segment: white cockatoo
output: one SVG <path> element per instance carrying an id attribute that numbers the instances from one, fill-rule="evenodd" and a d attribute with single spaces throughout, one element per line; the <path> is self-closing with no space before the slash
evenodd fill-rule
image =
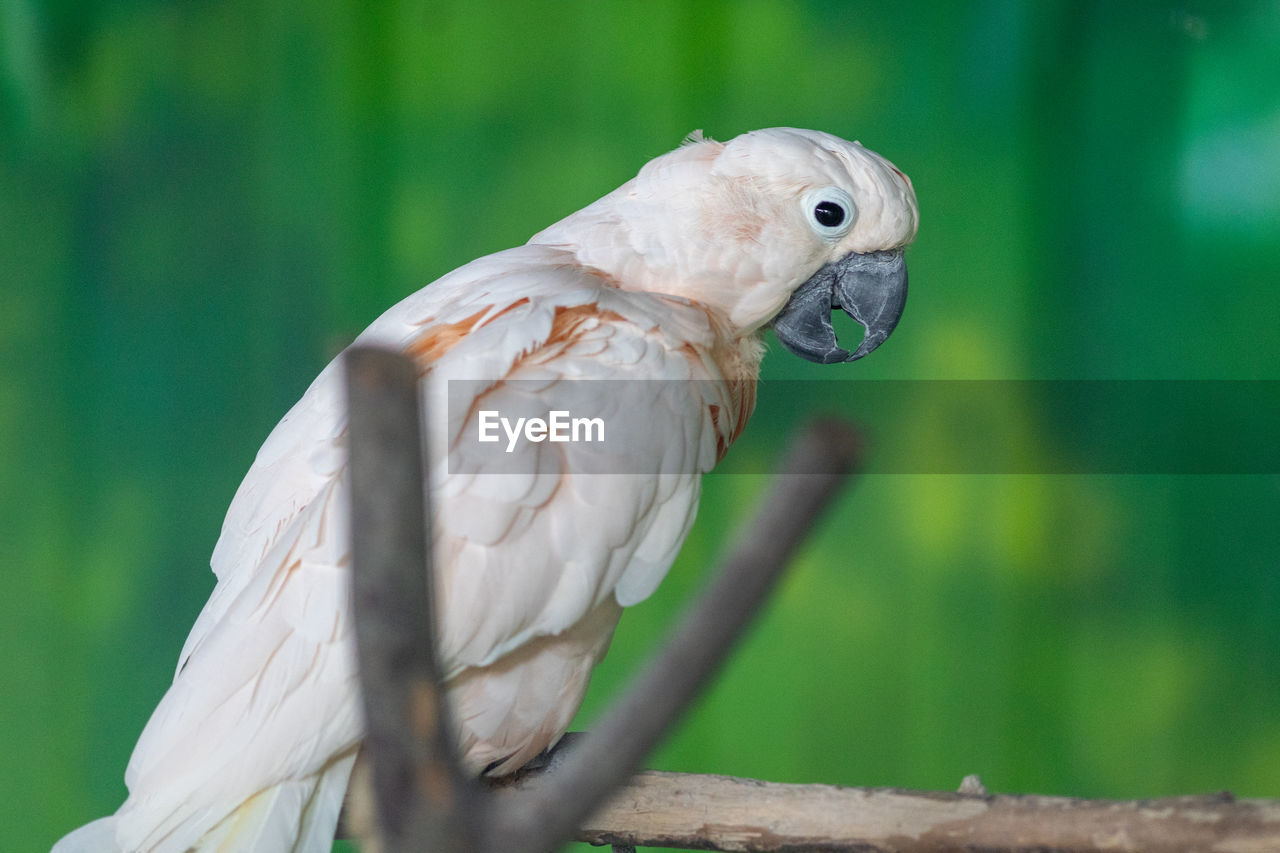
<path id="1" fill-rule="evenodd" d="M 906 299 L 904 248 L 916 234 L 918 213 L 911 182 L 887 160 L 857 144 L 821 132 L 779 128 L 746 133 L 724 144 L 694 134 L 680 147 L 653 160 L 622 187 L 513 248 L 473 261 L 400 302 L 375 321 L 356 341 L 392 346 L 414 357 L 425 401 L 435 571 L 440 605 L 439 648 L 462 761 L 474 773 L 510 773 L 559 739 L 580 705 L 592 668 L 604 654 L 623 608 L 648 597 L 667 572 L 694 519 L 701 480 L 741 432 L 750 414 L 766 326 L 794 353 L 818 362 L 851 361 L 876 348 L 893 329 Z M 183 648 L 174 681 L 142 733 L 125 775 L 130 795 L 117 812 L 71 833 L 54 851 L 328 851 L 363 732 L 349 602 L 349 521 L 341 360 L 328 366 L 267 438 L 232 502 L 211 560 L 218 583 Z M 576 379 L 671 380 L 632 384 L 643 408 L 610 425 L 605 444 L 524 442 L 477 443 L 479 411 L 572 409 L 592 397 Z M 867 329 L 853 353 L 839 347 L 830 318 L 838 306 Z M 450 379 L 470 380 L 470 406 L 446 399 Z"/>

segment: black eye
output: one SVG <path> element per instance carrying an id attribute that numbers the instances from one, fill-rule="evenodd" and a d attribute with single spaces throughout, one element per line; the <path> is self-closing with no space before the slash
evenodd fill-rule
<path id="1" fill-rule="evenodd" d="M 813 214 L 816 221 L 824 227 L 835 228 L 845 221 L 846 215 L 845 209 L 833 201 L 821 201 L 814 207 Z"/>
<path id="2" fill-rule="evenodd" d="M 838 241 L 853 228 L 857 217 L 857 210 L 853 200 L 848 191 L 838 186 L 826 186 L 812 189 L 802 197 L 804 215 L 809 225 L 820 239 L 830 242 Z"/>

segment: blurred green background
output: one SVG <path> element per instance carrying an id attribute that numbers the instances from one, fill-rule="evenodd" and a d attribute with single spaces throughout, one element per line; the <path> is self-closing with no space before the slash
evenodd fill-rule
<path id="1" fill-rule="evenodd" d="M 820 368 L 772 347 L 767 378 L 1280 379 L 1280 4 L 1183 2 L 821 2 L 419 3 L 0 0 L 0 537 L 6 593 L 0 598 L 0 818 L 6 850 L 36 850 L 123 800 L 122 773 L 135 738 L 168 682 L 185 634 L 213 585 L 207 562 L 227 504 L 262 439 L 324 364 L 385 307 L 463 262 L 512 245 L 611 189 L 696 127 L 721 140 L 764 125 L 809 126 L 863 141 L 913 176 L 923 211 L 907 314 L 891 344 L 858 365 Z M 723 675 L 650 762 L 651 767 L 797 781 L 950 789 L 976 771 L 993 791 L 1128 797 L 1215 791 L 1280 798 L 1280 480 L 1275 476 L 1023 476 L 868 476 L 838 502 Z M 699 523 L 663 589 L 625 618 L 584 710 L 586 724 L 656 641 L 767 483 L 747 476 L 708 476 Z M 762 414 L 741 452 L 775 453 L 782 429 Z M 1007 416 L 1034 429 L 1034 414 L 1012 409 Z"/>

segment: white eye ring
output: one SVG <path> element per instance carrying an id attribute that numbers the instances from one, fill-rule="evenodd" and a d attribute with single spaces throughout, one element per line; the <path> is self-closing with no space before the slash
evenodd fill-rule
<path id="1" fill-rule="evenodd" d="M 841 238 L 851 230 L 856 219 L 856 209 L 851 195 L 840 187 L 832 186 L 809 191 L 803 199 L 806 220 L 812 229 L 821 237 L 832 240 Z"/>

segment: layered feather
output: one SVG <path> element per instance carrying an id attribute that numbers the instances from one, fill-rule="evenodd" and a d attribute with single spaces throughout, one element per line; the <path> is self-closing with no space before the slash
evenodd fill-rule
<path id="1" fill-rule="evenodd" d="M 592 667 L 604 654 L 622 609 L 650 595 L 668 570 L 695 517 L 701 473 L 711 469 L 741 432 L 750 413 L 762 345 L 758 335 L 801 282 L 847 251 L 898 248 L 912 239 L 917 219 L 910 183 L 885 160 L 853 143 L 810 131 L 773 128 L 718 144 L 699 135 L 645 166 L 634 180 L 515 248 L 476 260 L 410 296 L 378 318 L 356 341 L 401 349 L 418 364 L 423 399 L 437 600 L 442 602 L 438 641 L 463 759 L 475 773 L 512 771 L 560 737 L 582 700 Z M 327 851 L 363 731 L 349 607 L 349 494 L 341 360 L 329 365 L 270 434 L 233 499 L 211 560 L 218 584 L 184 644 L 174 681 L 143 732 L 126 773 L 130 796 L 116 814 L 67 835 L 54 851 Z M 604 446 L 522 442 L 505 455 L 480 454 L 472 441 L 481 409 L 510 413 L 597 410 L 603 405 L 612 431 Z M 800 202 L 808 189 L 837 183 L 857 207 L 848 233 L 835 242 L 811 230 Z M 626 392 L 616 399 L 579 380 L 626 381 Z"/>
<path id="2" fill-rule="evenodd" d="M 475 770 L 512 770 L 558 739 L 581 701 L 592 667 L 603 654 L 621 609 L 649 595 L 668 569 L 694 517 L 701 473 L 714 465 L 722 442 L 708 405 L 732 408 L 729 395 L 707 402 L 700 383 L 634 382 L 644 420 L 632 419 L 634 433 L 612 439 L 634 457 L 625 473 L 575 475 L 601 466 L 577 457 L 597 451 L 585 444 L 523 444 L 503 460 L 502 476 L 486 476 L 483 459 L 459 459 L 480 406 L 505 411 L 583 408 L 590 387 L 578 379 L 711 380 L 726 389 L 711 352 L 723 344 L 705 310 L 683 300 L 621 291 L 556 248 L 529 245 L 476 261 L 392 308 L 358 338 L 418 354 L 426 409 L 438 593 L 445 603 L 439 647 L 455 705 L 464 760 Z M 115 818 L 116 841 L 123 850 L 311 849 L 284 845 L 301 824 L 315 837 L 331 836 L 350 765 L 362 733 L 349 611 L 348 492 L 340 364 L 328 366 L 265 442 L 230 507 L 212 562 L 219 584 L 186 642 L 175 680 L 138 742 L 125 777 L 132 793 Z M 477 382 L 480 389 L 470 409 L 448 405 L 449 380 Z"/>

